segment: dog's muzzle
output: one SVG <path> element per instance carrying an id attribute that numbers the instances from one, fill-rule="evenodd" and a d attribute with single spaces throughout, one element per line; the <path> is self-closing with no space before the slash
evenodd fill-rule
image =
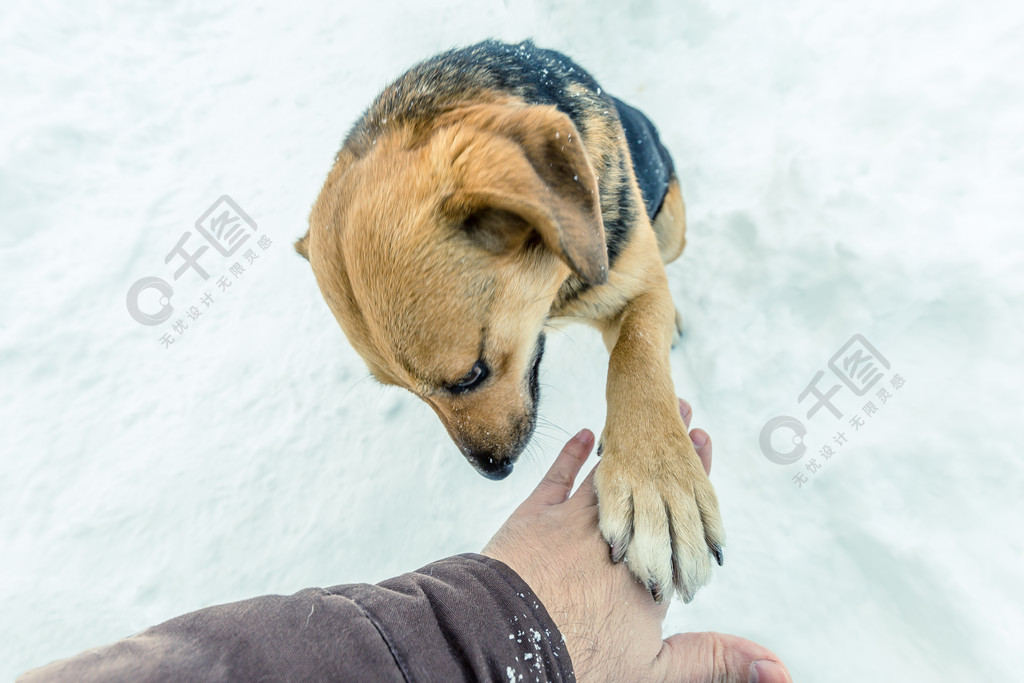
<path id="1" fill-rule="evenodd" d="M 536 423 L 536 413 L 539 401 L 539 366 L 544 352 L 545 338 L 543 332 L 538 338 L 534 353 L 526 379 L 531 399 L 530 411 L 520 418 L 511 433 L 508 441 L 509 447 L 501 454 L 488 450 L 480 450 L 460 445 L 460 449 L 473 467 L 483 476 L 492 480 L 502 480 L 512 472 L 515 462 L 533 434 Z"/>

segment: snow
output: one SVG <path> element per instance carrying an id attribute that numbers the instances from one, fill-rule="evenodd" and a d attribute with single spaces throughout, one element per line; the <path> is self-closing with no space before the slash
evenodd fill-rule
<path id="1" fill-rule="evenodd" d="M 264 4 L 5 3 L 0 10 L 0 273 L 0 453 L 0 678 L 129 634 L 191 609 L 260 594 L 385 578 L 457 552 L 477 551 L 543 473 L 561 444 L 583 426 L 602 428 L 605 353 L 596 333 L 576 326 L 551 337 L 543 370 L 543 425 L 530 451 L 505 483 L 486 482 L 464 463 L 432 412 L 413 396 L 375 386 L 324 305 L 308 266 L 291 251 L 346 129 L 384 83 L 423 56 L 489 36 L 517 40 L 528 36 L 575 56 L 610 91 L 648 112 L 675 155 L 689 209 L 689 245 L 669 277 L 688 331 L 672 357 L 676 386 L 716 442 L 713 474 L 729 536 L 725 565 L 691 605 L 673 604 L 665 631 L 719 630 L 756 639 L 783 656 L 797 680 L 1007 680 L 1020 676 L 1019 644 L 1024 633 L 1021 514 L 1024 465 L 1012 444 L 1020 413 L 1024 144 L 1024 6 L 1003 2 L 718 3 L 653 1 L 634 13 L 626 3 L 471 2 L 401 3 Z M 168 349 L 158 341 L 170 326 L 140 326 L 126 312 L 126 292 L 142 276 L 172 277 L 164 257 L 212 203 L 226 193 L 270 240 L 226 291 L 213 284 L 237 260 L 208 253 L 212 281 L 184 275 L 174 302 L 201 308 L 204 291 L 215 301 Z M 844 425 L 848 442 L 817 471 L 771 463 L 757 445 L 762 424 L 779 415 L 806 415 L 797 397 L 820 369 L 831 387 L 828 360 L 854 333 L 863 335 L 907 382 L 856 432 L 846 423 L 862 406 L 848 389 L 836 397 L 844 422 L 820 414 L 805 421 L 815 450 Z"/>

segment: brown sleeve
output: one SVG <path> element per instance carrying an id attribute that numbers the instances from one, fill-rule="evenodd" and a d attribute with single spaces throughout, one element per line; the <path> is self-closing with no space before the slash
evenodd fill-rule
<path id="1" fill-rule="evenodd" d="M 225 681 L 229 680 L 348 681 L 574 681 L 571 663 L 560 634 L 545 609 L 524 581 L 506 565 L 481 555 L 467 554 L 438 561 L 418 570 L 374 585 L 352 584 L 323 589 L 307 589 L 291 596 L 266 596 L 208 608 L 164 622 L 137 635 L 24 674 L 21 681 Z"/>

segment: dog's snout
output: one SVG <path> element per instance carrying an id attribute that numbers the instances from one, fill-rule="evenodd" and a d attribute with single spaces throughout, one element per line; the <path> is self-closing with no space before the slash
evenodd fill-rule
<path id="1" fill-rule="evenodd" d="M 482 476 L 492 480 L 501 480 L 507 477 L 512 471 L 514 467 L 515 458 L 496 458 L 487 453 L 475 452 L 471 452 L 466 454 L 467 459 Z"/>

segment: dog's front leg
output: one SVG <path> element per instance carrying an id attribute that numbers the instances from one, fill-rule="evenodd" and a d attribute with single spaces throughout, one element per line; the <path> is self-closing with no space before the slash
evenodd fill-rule
<path id="1" fill-rule="evenodd" d="M 613 561 L 625 560 L 633 573 L 660 602 L 675 586 L 685 603 L 710 579 L 712 556 L 721 564 L 724 531 L 715 494 L 681 418 L 671 376 L 669 356 L 676 316 L 662 269 L 658 268 L 650 286 L 626 306 L 620 315 L 606 327 L 605 336 L 611 351 L 607 385 L 608 416 L 602 439 L 602 460 L 595 474 L 602 535 L 610 545 Z"/>

